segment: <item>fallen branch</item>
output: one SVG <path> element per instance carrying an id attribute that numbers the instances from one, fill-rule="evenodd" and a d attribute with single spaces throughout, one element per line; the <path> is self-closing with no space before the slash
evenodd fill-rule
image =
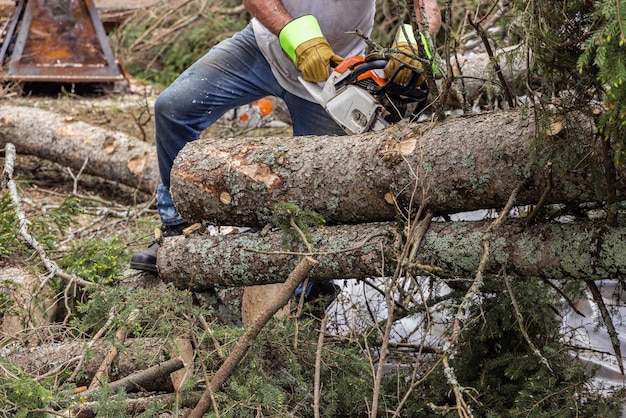
<path id="1" fill-rule="evenodd" d="M 529 346 L 532 352 L 539 358 L 540 362 L 546 366 L 550 372 L 554 373 L 547 359 L 535 345 L 529 335 L 524 324 L 524 319 L 520 309 L 508 276 L 505 271 L 504 278 L 505 283 L 515 314 L 517 323 L 522 334 L 525 340 Z"/>
<path id="2" fill-rule="evenodd" d="M 135 388 L 142 390 L 147 382 L 167 377 L 172 373 L 185 367 L 182 359 L 177 357 L 151 367 L 145 370 L 137 372 L 131 375 L 111 383 L 107 386 L 112 392 L 122 388 L 128 391 Z M 101 388 L 97 386 L 88 389 L 80 394 L 81 396 L 90 399 L 94 397 Z"/>
<path id="3" fill-rule="evenodd" d="M 113 344 L 97 371 L 92 380 L 89 389 L 94 389 L 100 386 L 102 377 L 106 374 L 118 353 L 117 344 Z M 131 324 L 135 320 L 139 313 L 139 310 L 135 309 L 129 315 L 123 326 L 118 329 L 115 335 L 116 340 L 121 346 L 124 342 L 127 334 L 127 325 Z"/>
<path id="4" fill-rule="evenodd" d="M 163 394 L 159 395 L 148 396 L 137 399 L 128 399 L 126 402 L 126 411 L 127 416 L 134 416 L 145 411 L 150 405 L 159 404 L 166 408 L 174 405 L 178 402 L 178 398 L 176 394 Z M 97 401 L 83 403 L 78 407 L 72 407 L 67 410 L 68 416 L 75 418 L 96 418 L 97 408 L 101 403 Z M 184 397 L 181 401 L 181 407 L 191 407 L 197 403 L 201 395 L 201 392 L 192 392 Z"/>
<path id="5" fill-rule="evenodd" d="M 615 356 L 620 369 L 621 374 L 623 377 L 625 372 L 624 370 L 622 353 L 621 352 L 621 345 L 619 336 L 614 324 L 610 313 L 603 299 L 602 293 L 598 288 L 594 280 L 585 280 L 585 282 L 592 295 L 592 297 L 599 309 L 605 326 L 610 337 L 610 340 L 613 347 Z"/>
<path id="6" fill-rule="evenodd" d="M 326 313 L 322 318 L 320 326 L 320 329 L 317 346 L 315 360 L 314 388 L 314 418 L 320 418 L 320 408 L 321 386 L 321 381 L 322 353 L 324 345 L 324 340 L 326 332 L 327 316 Z"/>
<path id="7" fill-rule="evenodd" d="M 508 84 L 503 74 L 500 66 L 498 61 L 494 55 L 492 48 L 486 33 L 482 27 L 479 22 L 474 22 L 470 15 L 468 15 L 468 20 L 470 24 L 476 31 L 479 35 L 485 47 L 495 71 L 501 84 L 503 90 L 508 104 L 510 108 L 514 108 L 516 105 Z"/>
<path id="8" fill-rule="evenodd" d="M 424 208 L 424 204 L 427 200 L 427 195 L 424 187 L 421 187 L 422 194 L 419 208 L 413 220 L 409 225 L 407 236 L 407 241 L 403 247 L 393 275 L 386 286 L 384 294 L 387 311 L 387 317 L 382 338 L 383 343 L 381 348 L 377 366 L 374 378 L 374 382 L 371 417 L 376 418 L 377 417 L 382 381 L 390 337 L 396 317 L 397 299 L 396 295 L 401 287 L 399 282 L 404 275 L 404 264 L 413 251 L 415 245 L 419 247 L 431 218 L 422 219 L 422 213 Z M 423 178 L 420 175 L 414 174 L 415 181 L 419 181 Z M 427 211 L 427 215 L 432 215 L 432 213 Z"/>
<path id="9" fill-rule="evenodd" d="M 454 369 L 449 364 L 449 359 L 453 356 L 456 349 L 456 344 L 462 332 L 462 325 L 466 320 L 469 314 L 470 309 L 477 297 L 482 287 L 490 255 L 490 248 L 492 237 L 494 230 L 500 226 L 508 216 L 516 200 L 519 191 L 521 187 L 521 183 L 514 188 L 505 207 L 496 220 L 491 223 L 485 231 L 482 238 L 483 252 L 474 280 L 460 304 L 452 323 L 452 331 L 450 337 L 444 346 L 442 360 L 444 368 L 444 374 L 455 396 L 457 412 L 461 418 L 468 418 L 473 416 L 471 409 L 467 404 L 463 396 L 466 390 L 460 384 L 456 377 Z"/>
<path id="10" fill-rule="evenodd" d="M 96 284 L 83 279 L 77 276 L 66 273 L 52 260 L 48 257 L 45 249 L 28 231 L 29 222 L 20 204 L 21 200 L 15 183 L 12 178 L 14 170 L 14 163 L 16 155 L 16 151 L 15 146 L 11 143 L 5 144 L 5 152 L 6 156 L 4 174 L 7 187 L 9 190 L 14 210 L 18 218 L 19 224 L 19 234 L 29 246 L 35 250 L 46 268 L 50 274 L 40 285 L 38 289 L 33 294 L 33 298 L 43 289 L 49 279 L 55 276 L 76 284 L 82 286 L 95 286 Z"/>

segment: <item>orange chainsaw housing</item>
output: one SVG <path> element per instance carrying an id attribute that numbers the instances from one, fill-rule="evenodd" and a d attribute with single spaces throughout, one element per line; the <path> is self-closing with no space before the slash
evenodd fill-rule
<path id="1" fill-rule="evenodd" d="M 365 58 L 362 56 L 352 56 L 346 58 L 334 68 L 335 72 L 342 74 L 345 72 L 353 69 L 359 65 L 365 62 Z M 386 78 L 382 77 L 374 70 L 370 70 L 362 74 L 357 77 L 358 80 L 372 79 L 377 85 L 382 86 L 387 82 Z"/>

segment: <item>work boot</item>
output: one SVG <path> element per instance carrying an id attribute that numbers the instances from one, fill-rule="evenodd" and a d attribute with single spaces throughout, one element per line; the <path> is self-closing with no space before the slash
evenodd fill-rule
<path id="1" fill-rule="evenodd" d="M 341 287 L 330 281 L 310 281 L 305 291 L 304 301 L 308 314 L 320 321 L 323 317 L 326 310 L 334 300 L 341 292 Z M 294 294 L 297 300 L 301 296 L 302 288 L 302 283 Z"/>
<path id="2" fill-rule="evenodd" d="M 161 228 L 161 232 L 144 252 L 139 252 L 132 255 L 130 262 L 130 268 L 133 269 L 152 272 L 157 272 L 157 268 L 156 264 L 157 260 L 157 253 L 163 238 L 180 235 L 182 234 L 184 229 L 191 225 L 187 223 L 171 226 L 163 225 Z"/>

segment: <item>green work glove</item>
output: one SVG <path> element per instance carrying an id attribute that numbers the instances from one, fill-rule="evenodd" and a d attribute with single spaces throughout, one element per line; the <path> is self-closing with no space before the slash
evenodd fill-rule
<path id="1" fill-rule="evenodd" d="M 406 24 L 399 28 L 394 42 L 392 48 L 398 51 L 393 53 L 389 61 L 384 68 L 385 78 L 390 79 L 399 67 L 403 64 L 415 68 L 422 68 L 421 62 L 415 58 L 418 51 L 418 45 L 413 32 L 411 25 Z M 410 68 L 405 67 L 398 72 L 392 81 L 403 84 L 409 80 L 412 72 Z M 420 85 L 424 82 L 425 78 L 421 75 L 417 84 Z M 426 52 L 429 52 L 426 47 Z"/>
<path id="2" fill-rule="evenodd" d="M 330 62 L 339 63 L 344 59 L 335 54 L 322 33 L 319 24 L 314 16 L 310 15 L 306 15 L 293 20 L 283 27 L 279 34 L 279 41 L 282 48 L 293 61 L 297 69 L 302 73 L 302 77 L 307 81 L 316 82 L 321 82 L 326 81 L 330 73 Z"/>

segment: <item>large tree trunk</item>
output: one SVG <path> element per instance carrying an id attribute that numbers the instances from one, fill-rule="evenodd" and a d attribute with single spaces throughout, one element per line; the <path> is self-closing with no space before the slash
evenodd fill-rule
<path id="1" fill-rule="evenodd" d="M 549 279 L 599 279 L 623 277 L 626 272 L 626 227 L 608 228 L 601 224 L 589 222 L 555 223 L 541 224 L 526 228 L 522 220 L 510 219 L 495 232 L 490 247 L 491 261 L 487 272 L 498 274 L 504 268 L 508 274 L 523 276 L 540 276 Z M 264 236 L 250 232 L 237 235 L 172 237 L 165 239 L 159 251 L 158 266 L 161 278 L 179 288 L 200 291 L 217 286 L 245 286 L 283 282 L 301 257 L 284 252 L 283 239 L 281 232 L 272 232 Z M 395 223 L 374 223 L 370 224 L 328 226 L 314 231 L 312 245 L 320 254 L 313 255 L 319 262 L 308 276 L 311 280 L 354 279 L 391 275 L 396 266 L 394 241 L 396 230 Z M 481 241 L 485 230 L 492 220 L 465 222 L 432 222 L 422 242 L 415 262 L 440 268 L 442 276 L 472 276 L 477 271 L 483 249 Z M 359 246 L 353 252 L 337 251 Z M 301 245 L 293 249 L 304 251 Z M 374 237 L 363 245 L 367 237 Z"/>
<path id="2" fill-rule="evenodd" d="M 395 219 L 395 207 L 389 203 L 393 194 L 398 194 L 399 203 L 405 207 L 413 191 L 428 193 L 430 206 L 441 212 L 451 212 L 501 206 L 515 181 L 522 179 L 528 183 L 520 195 L 520 203 L 535 202 L 545 186 L 548 175 L 542 164 L 550 158 L 553 164 L 553 188 L 547 202 L 567 203 L 603 199 L 603 186 L 591 175 L 597 166 L 591 142 L 567 134 L 572 131 L 591 130 L 590 126 L 574 126 L 571 122 L 565 132 L 546 141 L 553 147 L 535 145 L 535 123 L 522 112 L 500 112 L 450 119 L 433 127 L 428 124 L 392 127 L 382 132 L 342 137 L 255 138 L 215 139 L 191 143 L 181 152 L 173 173 L 173 192 L 181 212 L 191 220 L 209 220 L 221 224 L 253 225 L 268 222 L 275 201 L 293 200 L 324 215 L 329 222 L 369 222 Z M 34 108 L 3 106 L 0 110 L 0 147 L 12 141 L 20 153 L 38 156 L 78 170 L 88 161 L 83 171 L 152 193 L 159 181 L 154 146 L 119 133 L 65 119 L 61 115 Z M 619 196 L 623 196 L 625 167 L 620 167 L 617 185 Z M 560 155 L 565 146 L 577 154 Z M 540 156 L 535 164 L 531 158 L 535 153 Z"/>
<path id="3" fill-rule="evenodd" d="M 599 164 L 595 157 L 593 124 L 575 125 L 576 121 L 563 122 L 565 129 L 557 136 L 543 138 L 543 146 L 537 145 L 536 125 L 533 119 L 520 110 L 453 118 L 437 124 L 394 126 L 380 132 L 341 137 L 314 137 L 206 140 L 188 144 L 180 153 L 174 164 L 171 190 L 179 211 L 188 220 L 252 226 L 270 222 L 274 203 L 281 201 L 292 201 L 304 208 L 318 212 L 331 224 L 387 221 L 397 219 L 397 210 L 393 203 L 394 197 L 400 208 L 417 207 L 425 195 L 429 206 L 440 214 L 503 206 L 517 182 L 526 183 L 518 198 L 518 204 L 537 203 L 548 182 L 547 160 L 551 161 L 553 187 L 545 203 L 576 203 L 604 199 L 602 179 L 593 176 Z M 616 184 L 619 196 L 623 196 L 626 185 L 623 166 Z M 567 155 L 563 149 L 573 150 Z"/>
<path id="4" fill-rule="evenodd" d="M 83 172 L 110 180 L 151 193 L 155 190 L 160 180 L 154 146 L 128 136 L 122 133 L 99 128 L 80 121 L 67 120 L 64 116 L 43 110 L 29 107 L 3 106 L 0 109 L 0 147 L 4 147 L 7 142 L 13 143 L 20 154 L 33 155 L 78 170 L 85 164 Z"/>

